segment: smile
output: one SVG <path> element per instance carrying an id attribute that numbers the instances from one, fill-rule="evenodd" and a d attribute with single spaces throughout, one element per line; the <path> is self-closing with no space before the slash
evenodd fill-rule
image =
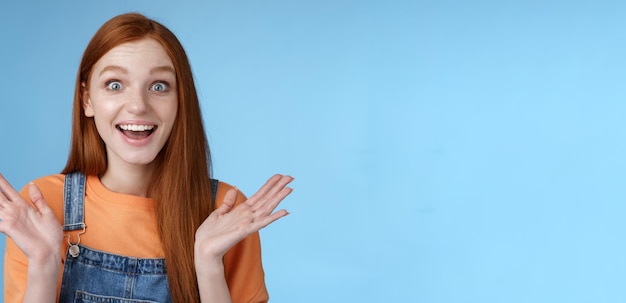
<path id="1" fill-rule="evenodd" d="M 125 124 L 121 124 L 116 126 L 118 130 L 122 132 L 125 136 L 131 139 L 143 139 L 148 137 L 156 130 L 157 126 L 153 125 L 147 125 Z"/>

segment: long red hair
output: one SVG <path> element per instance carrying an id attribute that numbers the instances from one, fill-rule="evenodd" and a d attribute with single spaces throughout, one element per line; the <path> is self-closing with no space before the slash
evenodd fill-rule
<path id="1" fill-rule="evenodd" d="M 107 156 L 104 143 L 98 134 L 93 118 L 85 117 L 83 105 L 83 93 L 87 89 L 93 67 L 99 59 L 111 49 L 123 43 L 148 38 L 156 40 L 163 46 L 173 63 L 176 73 L 178 104 L 177 116 L 170 137 L 156 158 L 148 195 L 157 201 L 157 223 L 165 255 L 170 292 L 174 302 L 199 302 L 199 294 L 193 256 L 195 231 L 213 209 L 212 192 L 210 178 L 211 168 L 210 153 L 202 119 L 201 112 L 190 65 L 183 47 L 174 34 L 163 25 L 140 14 L 132 13 L 117 16 L 104 23 L 90 41 L 83 55 L 79 68 L 74 96 L 71 145 L 67 163 L 62 173 L 66 174 L 75 171 L 79 171 L 87 175 L 103 175 L 107 168 Z"/>

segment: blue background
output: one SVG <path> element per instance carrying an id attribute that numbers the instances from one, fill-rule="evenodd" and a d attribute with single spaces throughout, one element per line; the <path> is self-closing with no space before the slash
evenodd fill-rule
<path id="1" fill-rule="evenodd" d="M 283 204 L 292 214 L 262 231 L 264 265 L 273 302 L 626 302 L 625 182 L 625 157 L 626 3 L 622 1 L 204 1 L 8 1 L 0 11 L 0 171 L 18 188 L 32 179 L 62 170 L 69 145 L 72 92 L 79 59 L 90 38 L 101 24 L 118 13 L 138 11 L 165 24 L 176 33 L 188 51 L 199 90 L 217 178 L 239 186 L 246 194 L 252 194 L 273 172 L 295 175 L 295 193 Z"/>

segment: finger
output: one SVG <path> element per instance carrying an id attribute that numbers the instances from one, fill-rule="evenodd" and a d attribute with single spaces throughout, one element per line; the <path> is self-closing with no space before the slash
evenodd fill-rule
<path id="1" fill-rule="evenodd" d="M 13 201 L 18 198 L 19 198 L 19 195 L 10 184 L 4 177 L 1 173 L 0 176 L 0 199 L 5 199 L 9 201 Z"/>
<path id="2" fill-rule="evenodd" d="M 269 186 L 264 186 L 263 191 L 259 190 L 254 196 L 254 200 L 249 201 L 247 204 L 252 205 L 259 202 L 257 201 L 264 201 L 274 196 L 284 188 L 288 184 L 294 180 L 294 178 L 290 176 L 282 175 L 275 175 L 280 177 L 277 177 L 271 184 L 267 183 L 265 184 Z"/>
<path id="3" fill-rule="evenodd" d="M 28 190 L 29 196 L 35 207 L 41 214 L 46 214 L 51 212 L 53 210 L 51 210 L 43 197 L 43 195 L 40 190 L 33 182 L 29 183 Z"/>
<path id="4" fill-rule="evenodd" d="M 285 187 L 278 193 L 274 196 L 268 199 L 262 203 L 255 205 L 254 211 L 259 213 L 260 215 L 265 216 L 273 212 L 277 207 L 288 195 L 292 193 L 293 189 L 289 187 Z"/>
<path id="5" fill-rule="evenodd" d="M 281 218 L 286 216 L 290 213 L 283 209 L 280 210 L 274 213 L 269 216 L 264 217 L 254 221 L 254 227 L 255 231 L 257 231 L 265 227 Z"/>
<path id="6" fill-rule="evenodd" d="M 9 203 L 8 198 L 7 198 L 2 190 L 0 190 L 0 206 L 4 206 L 5 203 Z"/>
<path id="7" fill-rule="evenodd" d="M 266 195 L 271 189 L 283 176 L 279 174 L 276 174 L 268 179 L 264 185 L 254 194 L 248 199 L 245 203 L 252 205 L 258 200 L 262 197 Z"/>
<path id="8" fill-rule="evenodd" d="M 260 201 L 255 201 L 254 209 L 255 211 L 263 208 L 267 208 L 268 203 L 273 205 L 268 213 L 272 211 L 281 200 L 291 193 L 292 189 L 288 189 L 287 185 L 292 182 L 294 178 L 290 176 L 282 176 L 274 185 L 264 196 L 259 198 Z"/>
<path id="9" fill-rule="evenodd" d="M 1 188 L 0 190 L 0 204 L 4 202 L 6 199 L 7 201 L 7 197 L 5 196 L 3 191 L 2 190 Z"/>
<path id="10" fill-rule="evenodd" d="M 276 195 L 281 191 L 290 183 L 294 180 L 294 178 L 290 176 L 282 176 L 282 178 L 278 180 L 275 184 L 266 195 L 266 198 L 270 198 Z"/>
<path id="11" fill-rule="evenodd" d="M 229 189 L 225 195 L 222 203 L 221 206 L 216 209 L 215 210 L 216 214 L 221 215 L 223 215 L 231 211 L 235 204 L 238 196 L 238 190 L 236 187 L 232 187 L 234 188 Z"/>

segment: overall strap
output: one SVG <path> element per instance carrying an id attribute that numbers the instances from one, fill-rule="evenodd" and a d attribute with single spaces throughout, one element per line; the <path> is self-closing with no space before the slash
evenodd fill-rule
<path id="1" fill-rule="evenodd" d="M 217 190 L 218 190 L 219 180 L 215 179 L 211 179 L 212 187 L 212 195 L 213 199 L 212 200 L 213 202 L 211 207 L 214 209 L 216 204 Z"/>
<path id="2" fill-rule="evenodd" d="M 63 230 L 66 231 L 80 230 L 85 228 L 84 217 L 84 196 L 86 179 L 85 175 L 80 172 L 73 172 L 65 175 L 64 190 L 64 219 Z"/>

